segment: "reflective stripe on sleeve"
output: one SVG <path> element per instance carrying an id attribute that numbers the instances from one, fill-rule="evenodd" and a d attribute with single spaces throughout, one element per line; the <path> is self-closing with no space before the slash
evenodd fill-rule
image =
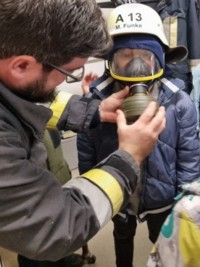
<path id="1" fill-rule="evenodd" d="M 113 216 L 118 213 L 123 202 L 123 193 L 121 188 L 117 180 L 109 173 L 104 170 L 100 169 L 93 169 L 83 174 L 82 175 L 82 176 L 98 186 L 106 195 L 109 199 L 111 203 L 113 211 Z"/>
<path id="2" fill-rule="evenodd" d="M 111 204 L 108 198 L 102 190 L 98 187 L 85 178 L 79 177 L 78 178 L 74 178 L 69 181 L 65 184 L 62 186 L 65 188 L 71 188 L 76 189 L 81 192 L 81 194 L 85 196 L 88 199 L 91 206 L 92 207 L 99 224 L 99 228 L 102 228 L 111 219 L 112 215 L 112 209 Z"/>
<path id="3" fill-rule="evenodd" d="M 59 120 L 68 102 L 72 95 L 72 94 L 62 91 L 60 91 L 56 96 L 55 100 L 51 103 L 50 108 L 53 112 L 53 114 L 50 120 L 48 121 L 47 125 L 47 129 L 57 129 L 57 127 L 56 127 Z"/>

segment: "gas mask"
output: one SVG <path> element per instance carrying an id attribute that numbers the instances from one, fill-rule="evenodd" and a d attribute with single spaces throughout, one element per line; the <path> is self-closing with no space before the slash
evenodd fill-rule
<path id="1" fill-rule="evenodd" d="M 149 93 L 149 86 L 154 80 L 158 78 L 163 74 L 163 70 L 161 67 L 159 62 L 154 53 L 149 50 L 143 49 L 136 49 L 124 48 L 116 51 L 114 54 L 109 66 L 111 76 L 124 86 L 127 85 L 130 87 L 130 91 L 129 95 L 124 102 L 122 109 L 124 112 L 128 123 L 132 123 L 139 117 L 146 107 L 151 101 L 157 101 Z"/>

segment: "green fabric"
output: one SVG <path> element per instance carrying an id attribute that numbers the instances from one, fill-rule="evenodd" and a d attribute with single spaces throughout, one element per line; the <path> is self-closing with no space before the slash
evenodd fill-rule
<path id="1" fill-rule="evenodd" d="M 46 161 L 47 169 L 50 171 L 55 175 L 57 179 L 60 183 L 62 185 L 71 179 L 71 172 L 67 162 L 66 161 L 63 155 L 61 144 L 61 142 L 60 135 L 58 131 L 50 131 L 46 130 L 45 133 L 44 141 L 47 151 L 47 163 Z"/>

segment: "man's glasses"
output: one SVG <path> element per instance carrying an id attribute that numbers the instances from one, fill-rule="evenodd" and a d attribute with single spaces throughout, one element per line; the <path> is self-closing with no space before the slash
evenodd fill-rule
<path id="1" fill-rule="evenodd" d="M 67 71 L 60 67 L 54 65 L 54 64 L 48 62 L 44 64 L 48 65 L 58 71 L 66 76 L 66 82 L 69 83 L 80 82 L 82 79 L 84 75 L 85 70 L 84 67 L 84 66 L 75 70 L 71 73 Z"/>

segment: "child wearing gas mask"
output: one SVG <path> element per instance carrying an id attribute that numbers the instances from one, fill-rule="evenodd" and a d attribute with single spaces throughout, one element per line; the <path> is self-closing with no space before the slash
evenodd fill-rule
<path id="1" fill-rule="evenodd" d="M 103 99 L 107 97 L 115 91 L 122 90 L 126 86 L 130 86 L 130 96 L 126 99 L 122 108 L 126 115 L 127 120 L 132 123 L 138 118 L 149 101 L 156 101 L 158 106 L 164 106 L 166 110 L 166 128 L 160 135 L 156 145 L 151 153 L 146 159 L 142 167 L 141 178 L 136 191 L 130 200 L 130 203 L 122 213 L 118 214 L 113 218 L 114 226 L 114 237 L 116 260 L 116 267 L 133 267 L 134 238 L 137 226 L 137 221 L 146 221 L 149 232 L 149 239 L 154 243 L 158 236 L 161 227 L 174 203 L 174 198 L 181 189 L 181 185 L 193 181 L 199 177 L 200 171 L 200 145 L 198 137 L 196 108 L 190 98 L 184 91 L 184 81 L 171 76 L 170 70 L 165 67 L 165 62 L 177 62 L 185 58 L 187 51 L 185 47 L 179 47 L 169 48 L 168 42 L 164 34 L 162 22 L 158 14 L 151 8 L 142 4 L 134 3 L 119 6 L 114 9 L 107 18 L 108 29 L 113 38 L 114 44 L 105 62 L 106 68 L 105 73 L 95 81 L 91 83 L 88 97 Z M 84 173 L 118 148 L 117 129 L 116 124 L 102 123 L 87 134 L 78 134 L 77 143 L 80 173 Z"/>

